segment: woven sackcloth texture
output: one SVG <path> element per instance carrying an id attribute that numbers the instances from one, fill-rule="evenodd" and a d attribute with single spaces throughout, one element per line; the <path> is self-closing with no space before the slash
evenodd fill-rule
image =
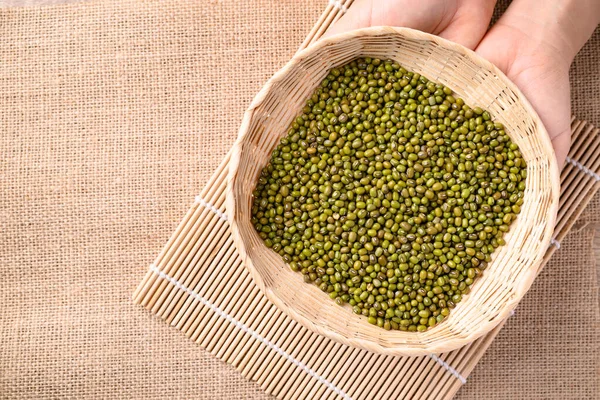
<path id="1" fill-rule="evenodd" d="M 127 1 L 79 3 L 35 9 L 0 9 L 0 233 L 0 336 L 0 398 L 148 398 L 255 399 L 272 398 L 236 371 L 131 301 L 131 294 L 156 256 L 233 142 L 244 110 L 266 79 L 291 57 L 328 3 L 324 1 L 215 0 L 195 1 Z M 600 224 L 600 199 L 595 196 L 513 317 L 509 320 L 457 397 L 463 399 L 499 398 L 574 399 L 593 398 L 598 392 L 599 311 L 597 278 L 591 245 L 595 224 Z M 600 37 L 598 30 L 576 61 L 572 73 L 574 114 L 600 127 Z"/>

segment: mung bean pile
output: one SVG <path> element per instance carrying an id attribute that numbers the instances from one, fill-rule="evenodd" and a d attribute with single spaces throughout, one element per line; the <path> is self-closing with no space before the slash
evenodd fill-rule
<path id="1" fill-rule="evenodd" d="M 452 90 L 405 69 L 393 61 L 362 57 L 332 70 L 315 91 L 276 148 L 260 176 L 253 195 L 252 222 L 266 246 L 280 254 L 293 270 L 302 273 L 305 281 L 314 283 L 340 305 L 348 303 L 356 314 L 364 315 L 369 322 L 388 330 L 424 331 L 445 319 L 486 268 L 495 249 L 504 244 L 503 235 L 520 212 L 525 188 L 526 165 L 518 148 L 508 137 L 502 124 L 493 121 L 489 113 L 478 107 L 471 108 L 453 94 Z"/>

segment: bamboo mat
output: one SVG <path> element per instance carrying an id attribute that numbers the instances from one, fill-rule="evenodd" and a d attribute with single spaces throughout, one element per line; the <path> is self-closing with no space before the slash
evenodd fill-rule
<path id="1" fill-rule="evenodd" d="M 256 287 L 241 263 L 230 236 L 224 204 L 229 159 L 227 155 L 195 202 L 150 269 L 134 294 L 135 301 L 152 311 L 222 360 L 235 366 L 245 378 L 258 382 L 267 393 L 283 399 L 392 399 L 399 398 L 422 399 L 450 399 L 459 390 L 502 326 L 467 346 L 449 353 L 416 358 L 381 356 L 339 344 L 308 331 L 275 308 Z M 562 191 L 555 236 L 545 257 L 544 264 L 559 247 L 562 240 L 594 194 L 600 187 L 600 137 L 597 130 L 585 122 L 573 120 L 573 146 L 561 177 Z M 331 1 L 301 47 L 305 47 L 319 38 L 351 5 L 351 1 Z"/>

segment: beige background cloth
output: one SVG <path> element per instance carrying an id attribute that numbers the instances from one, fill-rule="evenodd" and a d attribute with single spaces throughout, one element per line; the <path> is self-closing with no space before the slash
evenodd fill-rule
<path id="1" fill-rule="evenodd" d="M 290 58 L 325 6 L 326 1 L 210 0 L 191 2 L 170 0 L 160 2 L 131 0 L 87 3 L 36 9 L 0 9 L 0 219 L 0 337 L 0 398 L 193 398 L 210 399 L 269 398 L 254 383 L 245 381 L 233 368 L 217 360 L 182 335 L 132 303 L 130 295 L 234 139 L 244 110 L 266 79 Z M 483 359 L 457 397 L 461 399 L 584 399 L 598 396 L 600 329 L 597 268 L 591 243 L 600 221 L 600 197 L 596 197 Z M 600 34 L 598 30 L 574 63 L 572 77 L 574 114 L 600 127 Z"/>

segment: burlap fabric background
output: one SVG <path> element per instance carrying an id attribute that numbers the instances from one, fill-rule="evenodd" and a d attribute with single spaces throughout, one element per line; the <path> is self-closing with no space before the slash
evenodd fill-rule
<path id="1" fill-rule="evenodd" d="M 194 198 L 234 140 L 243 111 L 265 80 L 289 59 L 324 8 L 326 1 L 217 0 L 192 2 L 170 0 L 161 2 L 124 1 L 96 2 L 38 9 L 5 9 L 0 11 L 0 248 L 0 398 L 190 398 L 215 399 L 268 398 L 255 384 L 244 380 L 234 369 L 213 358 L 184 336 L 130 302 L 131 294 Z M 461 399 L 576 399 L 593 398 L 598 395 L 600 328 L 597 269 L 591 247 L 595 226 L 600 225 L 600 197 L 596 197 L 516 312 L 457 397 Z M 600 127 L 600 34 L 598 30 L 574 64 L 572 77 L 574 113 Z"/>

